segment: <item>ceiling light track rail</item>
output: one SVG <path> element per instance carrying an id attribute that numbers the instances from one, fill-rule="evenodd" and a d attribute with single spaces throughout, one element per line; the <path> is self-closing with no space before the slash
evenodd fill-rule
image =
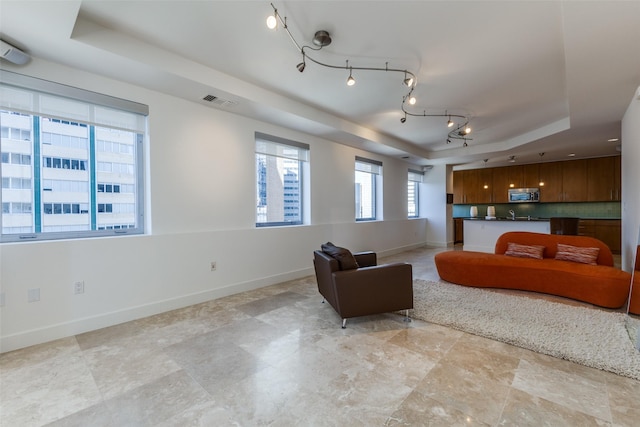
<path id="1" fill-rule="evenodd" d="M 353 86 L 356 82 L 353 76 L 353 71 L 364 71 L 385 72 L 402 73 L 404 77 L 402 83 L 410 89 L 402 99 L 401 109 L 404 114 L 400 121 L 405 124 L 407 116 L 420 117 L 448 117 L 447 127 L 456 127 L 448 133 L 447 144 L 453 139 L 465 141 L 462 146 L 466 147 L 471 139 L 467 136 L 471 131 L 469 125 L 470 117 L 446 112 L 439 114 L 416 113 L 408 111 L 405 107 L 406 103 L 413 106 L 416 102 L 413 92 L 417 84 L 417 76 L 407 69 L 389 68 L 389 63 L 385 62 L 385 67 L 372 67 L 352 66 L 347 59 L 345 65 L 339 65 L 322 62 L 309 55 L 306 50 L 320 51 L 324 47 L 330 45 L 332 41 L 329 33 L 323 30 L 317 31 L 314 36 L 313 43 L 316 47 L 308 45 L 300 45 L 289 29 L 287 23 L 287 17 L 280 14 L 274 4 L 270 3 L 274 13 L 267 18 L 267 27 L 274 30 L 280 25 L 285 31 L 296 48 L 302 55 L 302 61 L 296 67 L 301 74 L 305 69 L 307 60 L 323 67 L 350 71 L 346 82 L 347 86 Z M 455 125 L 451 118 L 461 119 L 462 124 Z"/>

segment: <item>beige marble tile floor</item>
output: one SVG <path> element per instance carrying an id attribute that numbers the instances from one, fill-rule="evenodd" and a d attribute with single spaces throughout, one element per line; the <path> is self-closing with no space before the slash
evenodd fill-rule
<path id="1" fill-rule="evenodd" d="M 389 314 L 348 320 L 347 329 L 340 329 L 340 320 L 329 304 L 322 304 L 313 278 L 306 278 L 247 292 L 151 317 L 0 355 L 0 426 L 18 426 L 301 426 L 636 426 L 640 421 L 640 382 L 418 320 L 406 324 L 399 315 Z M 437 249 L 424 248 L 398 254 L 380 261 L 406 260 L 414 265 L 414 278 L 438 280 L 432 259 Z"/>

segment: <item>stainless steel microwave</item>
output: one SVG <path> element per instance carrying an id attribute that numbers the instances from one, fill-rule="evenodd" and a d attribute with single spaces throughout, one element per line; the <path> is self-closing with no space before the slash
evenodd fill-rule
<path id="1" fill-rule="evenodd" d="M 509 203 L 521 203 L 540 202 L 540 193 L 539 188 L 521 188 L 517 189 L 508 189 L 508 197 Z"/>

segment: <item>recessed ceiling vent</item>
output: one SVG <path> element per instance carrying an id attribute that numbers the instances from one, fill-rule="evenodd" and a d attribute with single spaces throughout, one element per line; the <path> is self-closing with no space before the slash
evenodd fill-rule
<path id="1" fill-rule="evenodd" d="M 202 98 L 203 100 L 211 103 L 217 106 L 228 108 L 236 107 L 235 106 L 239 103 L 232 101 L 223 99 L 213 95 L 209 94 L 210 95 L 207 95 Z"/>

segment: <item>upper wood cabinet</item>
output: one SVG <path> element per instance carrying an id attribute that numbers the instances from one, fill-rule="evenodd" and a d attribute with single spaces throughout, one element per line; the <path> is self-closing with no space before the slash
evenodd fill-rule
<path id="1" fill-rule="evenodd" d="M 556 202 L 621 201 L 621 156 L 575 160 L 492 168 L 485 168 L 453 172 L 454 204 L 465 204 L 508 203 L 508 188 L 532 187 L 540 189 L 540 201 L 544 203 Z"/>
<path id="2" fill-rule="evenodd" d="M 523 172 L 523 187 L 528 188 L 536 188 L 540 187 L 539 168 L 539 164 L 528 164 L 522 166 Z"/>
<path id="3" fill-rule="evenodd" d="M 563 172 L 562 163 L 564 162 L 552 162 L 548 163 L 543 163 L 539 164 L 539 177 L 540 199 L 541 202 L 558 202 L 563 201 L 562 170 Z"/>
<path id="4" fill-rule="evenodd" d="M 523 188 L 523 165 L 516 165 L 514 166 L 493 168 L 492 175 L 492 181 L 493 185 L 491 202 L 496 203 L 508 203 L 508 190 L 511 188 Z"/>
<path id="5" fill-rule="evenodd" d="M 620 155 L 613 157 L 608 157 L 587 159 L 587 185 L 588 201 L 620 201 Z"/>
<path id="6" fill-rule="evenodd" d="M 580 159 L 582 160 L 577 160 L 562 162 L 563 179 L 562 180 L 562 195 L 563 193 L 562 201 L 569 202 L 576 202 L 588 200 L 587 181 L 587 160 Z"/>
<path id="7" fill-rule="evenodd" d="M 464 191 L 464 171 L 453 171 L 453 204 L 465 204 Z"/>

